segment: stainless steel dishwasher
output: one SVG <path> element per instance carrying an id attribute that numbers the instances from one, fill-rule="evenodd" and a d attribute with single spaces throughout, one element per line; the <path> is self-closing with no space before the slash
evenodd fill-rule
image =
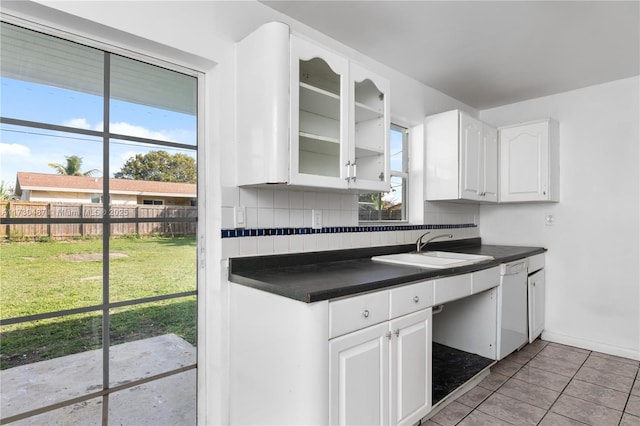
<path id="1" fill-rule="evenodd" d="M 499 335 L 497 349 L 498 359 L 502 359 L 511 353 L 525 345 L 528 341 L 527 294 L 528 278 L 527 274 L 528 264 L 528 259 L 521 259 L 513 262 L 507 263 L 501 265 L 501 275 L 500 284 L 498 288 L 498 303 L 501 308 L 501 314 L 498 318 L 498 323 L 497 330 Z"/>

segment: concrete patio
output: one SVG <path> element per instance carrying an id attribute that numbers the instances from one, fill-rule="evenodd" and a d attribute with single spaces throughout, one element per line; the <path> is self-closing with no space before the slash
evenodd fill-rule
<path id="1" fill-rule="evenodd" d="M 0 372 L 0 412 L 2 419 L 24 412 L 92 393 L 102 389 L 102 350 L 94 350 L 8 369 Z M 109 424 L 120 425 L 193 425 L 196 421 L 196 370 L 194 369 L 110 394 L 109 400 Z M 124 384 L 192 364 L 196 361 L 196 348 L 175 334 L 160 336 L 112 346 L 110 350 L 110 382 L 112 387 Z M 16 425 L 101 425 L 102 411 L 102 397 L 78 403 L 12 423 Z"/>

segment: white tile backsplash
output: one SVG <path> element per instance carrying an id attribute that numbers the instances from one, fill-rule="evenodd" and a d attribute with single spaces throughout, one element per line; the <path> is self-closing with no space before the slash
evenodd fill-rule
<path id="1" fill-rule="evenodd" d="M 247 228 L 288 227 L 310 227 L 312 210 L 317 209 L 322 210 L 323 222 L 323 227 L 348 226 L 358 226 L 358 214 L 357 195 L 351 194 L 328 193 L 309 191 L 299 191 L 281 189 L 276 190 L 257 188 L 243 188 L 223 187 L 223 219 L 222 228 L 227 229 L 233 227 L 233 206 L 245 207 L 247 211 Z"/>
<path id="2" fill-rule="evenodd" d="M 304 246 L 303 241 L 305 236 L 301 235 L 292 235 L 287 237 L 289 240 L 289 246 L 290 252 L 295 253 L 304 251 Z"/>
<path id="3" fill-rule="evenodd" d="M 253 256 L 257 255 L 257 237 L 244 237 L 242 238 L 237 238 L 239 241 L 239 245 L 238 250 L 240 256 Z"/>
<path id="4" fill-rule="evenodd" d="M 285 254 L 291 252 L 290 249 L 290 243 L 289 245 L 290 238 L 287 236 L 279 236 L 277 237 L 273 237 L 274 239 L 274 254 Z"/>
<path id="5" fill-rule="evenodd" d="M 302 209 L 304 206 L 304 196 L 303 192 L 294 191 L 290 191 L 292 192 L 289 192 L 289 207 L 292 208 L 297 208 Z"/>
<path id="6" fill-rule="evenodd" d="M 274 228 L 274 208 L 257 208 L 258 219 L 257 217 L 258 228 Z"/>
<path id="7" fill-rule="evenodd" d="M 239 188 L 239 200 L 240 206 L 249 207 L 258 207 L 257 198 L 258 200 L 257 194 L 258 190 L 251 188 Z"/>
<path id="8" fill-rule="evenodd" d="M 242 256 L 248 256 L 293 253 L 360 248 L 369 247 L 408 244 L 413 244 L 419 236 L 427 230 L 419 230 L 364 232 L 350 232 L 300 235 L 265 236 L 226 238 L 222 239 L 223 258 Z M 474 238 L 479 236 L 479 230 L 476 226 L 468 228 L 442 229 L 429 230 L 433 236 L 442 233 L 452 233 L 455 239 Z"/>
<path id="9" fill-rule="evenodd" d="M 261 189 L 257 191 L 257 206 L 260 208 L 267 208 L 274 209 L 274 190 L 269 190 Z"/>
<path id="10" fill-rule="evenodd" d="M 247 207 L 246 210 L 246 218 L 245 216 L 246 224 L 246 228 L 258 228 L 258 208 L 256 207 Z"/>
<path id="11" fill-rule="evenodd" d="M 317 205 L 317 193 L 308 191 L 303 193 L 303 208 L 306 210 L 315 209 Z"/>
<path id="12" fill-rule="evenodd" d="M 257 251 L 258 255 L 269 255 L 274 253 L 274 239 L 277 237 L 271 236 L 261 236 L 259 237 L 251 237 L 256 239 L 257 247 Z"/>
<path id="13" fill-rule="evenodd" d="M 290 218 L 290 222 L 288 226 L 294 228 L 299 227 L 303 227 L 304 225 L 304 210 L 300 209 L 291 209 L 289 214 Z"/>
<path id="14" fill-rule="evenodd" d="M 447 224 L 474 224 L 478 225 L 479 211 L 479 205 L 449 202 L 433 202 L 425 201 L 425 214 L 424 223 L 428 225 Z"/>
<path id="15" fill-rule="evenodd" d="M 277 209 L 288 209 L 290 206 L 289 195 L 289 191 L 274 191 L 274 207 Z"/>
<path id="16" fill-rule="evenodd" d="M 274 208 L 274 227 L 279 228 L 283 228 L 290 227 L 290 210 L 287 208 Z"/>
<path id="17" fill-rule="evenodd" d="M 330 195 L 327 193 L 317 193 L 317 195 L 316 204 L 318 208 L 327 209 L 328 209 L 329 205 L 329 199 Z"/>
<path id="18" fill-rule="evenodd" d="M 322 227 L 359 227 L 357 195 L 296 190 L 251 188 L 222 187 L 222 229 L 233 229 L 233 207 L 246 207 L 246 229 L 282 229 L 312 227 L 312 209 L 322 209 Z M 305 252 L 403 244 L 413 243 L 426 229 L 368 232 L 319 233 L 304 235 L 269 235 L 265 236 L 222 238 L 223 257 L 249 256 Z M 425 225 L 468 224 L 478 224 L 479 206 L 442 202 L 427 202 L 425 206 Z M 480 231 L 477 227 L 431 230 L 432 235 L 448 232 L 453 233 L 456 239 L 478 237 Z"/>

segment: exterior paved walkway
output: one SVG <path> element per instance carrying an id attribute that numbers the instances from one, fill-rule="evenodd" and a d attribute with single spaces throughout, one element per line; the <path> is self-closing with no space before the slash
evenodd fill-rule
<path id="1" fill-rule="evenodd" d="M 102 350 L 94 350 L 8 369 L 0 372 L 0 416 L 4 418 L 45 406 L 98 391 L 102 388 Z M 196 369 L 188 371 L 117 392 L 109 396 L 109 424 L 120 425 L 194 425 L 196 420 Z M 152 338 L 112 346 L 110 350 L 110 374 L 112 387 L 192 364 L 196 361 L 196 348 L 173 333 Z M 13 425 L 101 425 L 102 409 L 102 397 L 68 406 L 13 423 Z"/>

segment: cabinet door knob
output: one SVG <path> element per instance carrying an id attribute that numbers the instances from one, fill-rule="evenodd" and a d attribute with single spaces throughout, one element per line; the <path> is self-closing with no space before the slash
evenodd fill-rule
<path id="1" fill-rule="evenodd" d="M 413 301 L 416 303 L 418 303 L 420 299 L 419 296 L 418 297 L 417 295 L 413 297 Z"/>
<path id="2" fill-rule="evenodd" d="M 368 318 L 370 313 L 368 310 L 364 310 L 362 313 L 362 315 L 366 318 Z"/>
<path id="3" fill-rule="evenodd" d="M 399 337 L 400 331 L 401 330 L 397 329 L 393 331 L 393 335 L 394 334 L 398 337 Z"/>

